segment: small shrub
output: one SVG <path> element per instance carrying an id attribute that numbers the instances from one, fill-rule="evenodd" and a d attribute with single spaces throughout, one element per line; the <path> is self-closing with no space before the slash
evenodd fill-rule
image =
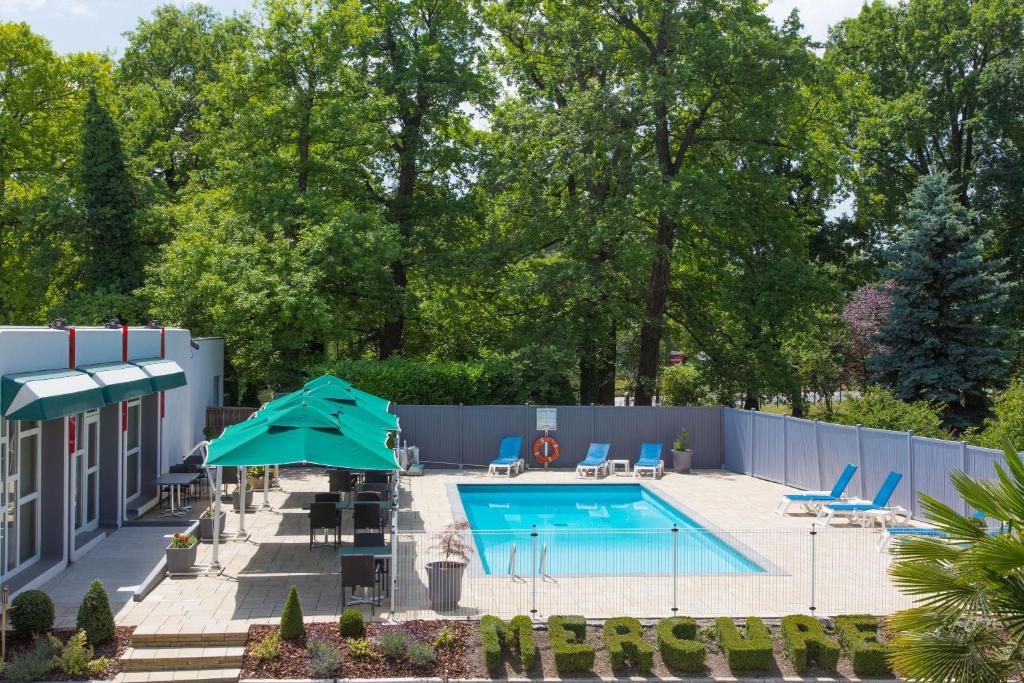
<path id="1" fill-rule="evenodd" d="M 87 636 L 83 630 L 78 630 L 62 647 L 56 648 L 60 651 L 54 658 L 54 665 L 70 677 L 75 678 L 80 678 L 88 672 L 90 663 L 94 655 L 94 650 L 88 643 Z"/>
<path id="2" fill-rule="evenodd" d="M 280 643 L 280 633 L 276 631 L 267 635 L 258 642 L 253 648 L 252 653 L 259 661 L 268 662 L 276 661 L 279 655 Z"/>
<path id="3" fill-rule="evenodd" d="M 55 616 L 54 605 L 51 599 L 45 592 L 38 590 L 29 590 L 18 594 L 11 603 L 10 619 L 12 627 L 16 633 L 30 637 L 45 634 L 53 627 Z"/>
<path id="4" fill-rule="evenodd" d="M 365 638 L 358 638 L 348 640 L 348 655 L 354 658 L 370 658 L 375 656 L 370 641 Z"/>
<path id="5" fill-rule="evenodd" d="M 525 671 L 529 671 L 533 668 L 537 651 L 532 619 L 525 615 L 517 615 L 511 620 L 510 625 L 511 632 L 514 637 L 520 658 L 521 663 Z"/>
<path id="6" fill-rule="evenodd" d="M 384 657 L 390 659 L 399 659 L 407 655 L 407 639 L 404 633 L 396 631 L 389 631 L 382 634 L 378 639 L 378 645 Z"/>
<path id="7" fill-rule="evenodd" d="M 409 643 L 407 653 L 409 662 L 415 669 L 422 669 L 433 665 L 436 660 L 435 649 L 431 644 L 420 641 L 414 641 Z"/>
<path id="8" fill-rule="evenodd" d="M 53 644 L 44 638 L 38 638 L 31 649 L 16 656 L 6 664 L 5 673 L 10 683 L 30 683 L 44 679 L 54 666 L 54 658 L 57 652 Z"/>
<path id="9" fill-rule="evenodd" d="M 804 673 L 810 661 L 815 661 L 824 669 L 831 672 L 836 671 L 839 657 L 839 644 L 827 635 L 820 621 L 808 615 L 791 615 L 781 618 L 781 629 L 784 648 L 798 674 Z"/>
<path id="10" fill-rule="evenodd" d="M 342 661 L 342 655 L 340 649 L 331 642 L 320 639 L 312 639 L 307 646 L 308 663 L 310 671 L 315 678 L 333 678 L 340 668 Z"/>
<path id="11" fill-rule="evenodd" d="M 855 673 L 862 675 L 889 675 L 891 671 L 886 660 L 887 646 L 878 639 L 879 624 L 877 618 L 869 615 L 850 615 L 836 617 L 835 624 L 840 641 L 850 657 Z"/>
<path id="12" fill-rule="evenodd" d="M 620 617 L 607 620 L 603 627 L 603 635 L 613 669 L 619 669 L 630 664 L 645 672 L 651 671 L 653 664 L 654 649 L 643 639 L 643 627 L 637 619 L 630 617 Z"/>
<path id="13" fill-rule="evenodd" d="M 289 591 L 282 612 L 280 622 L 280 637 L 291 641 L 300 640 L 305 637 L 305 633 L 302 610 L 296 588 L 292 586 Z"/>
<path id="14" fill-rule="evenodd" d="M 590 672 L 595 660 L 595 653 L 594 648 L 586 643 L 586 620 L 581 616 L 551 616 L 548 621 L 550 642 L 554 655 L 556 668 L 560 674 Z"/>
<path id="15" fill-rule="evenodd" d="M 365 631 L 364 617 L 361 612 L 353 608 L 347 608 L 341 615 L 339 621 L 339 631 L 342 636 L 348 638 L 358 638 L 363 636 Z"/>
<path id="16" fill-rule="evenodd" d="M 530 671 L 535 663 L 536 645 L 531 617 L 520 614 L 507 623 L 499 618 L 486 614 L 480 621 L 480 632 L 484 650 L 485 663 L 492 673 L 500 672 L 502 668 L 502 651 L 516 649 L 524 671 Z"/>
<path id="17" fill-rule="evenodd" d="M 771 667 L 773 652 L 773 643 L 769 632 L 763 621 L 755 617 L 747 617 L 746 622 L 746 633 L 742 634 L 731 619 L 724 617 L 715 620 L 718 638 L 729 666 L 733 672 L 764 671 Z"/>
<path id="18" fill-rule="evenodd" d="M 115 627 L 113 615 L 110 605 L 108 595 L 101 581 L 97 578 L 91 584 L 85 595 L 78 611 L 76 623 L 78 630 L 84 630 L 90 644 L 95 645 L 109 641 L 114 637 Z"/>
<path id="19" fill-rule="evenodd" d="M 671 617 L 660 621 L 656 628 L 658 648 L 667 667 L 678 671 L 693 672 L 703 670 L 706 657 L 706 649 L 704 645 L 697 641 L 697 624 L 693 619 L 684 617 Z"/>
<path id="20" fill-rule="evenodd" d="M 106 669 L 113 663 L 114 659 L 103 657 L 99 657 L 89 662 L 87 666 L 87 673 L 93 678 L 98 678 L 104 675 Z"/>
<path id="21" fill-rule="evenodd" d="M 458 637 L 455 630 L 448 626 L 444 626 L 436 637 L 433 644 L 435 648 L 439 649 L 454 648 L 458 643 Z"/>

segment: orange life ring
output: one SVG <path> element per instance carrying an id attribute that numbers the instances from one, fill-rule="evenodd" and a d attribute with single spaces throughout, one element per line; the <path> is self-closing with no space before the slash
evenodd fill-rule
<path id="1" fill-rule="evenodd" d="M 537 439 L 533 445 L 533 455 L 536 461 L 543 464 L 547 464 L 553 462 L 559 457 L 560 451 L 560 447 L 557 441 L 552 437 L 548 436 L 544 436 Z M 544 446 L 551 447 L 545 452 Z"/>

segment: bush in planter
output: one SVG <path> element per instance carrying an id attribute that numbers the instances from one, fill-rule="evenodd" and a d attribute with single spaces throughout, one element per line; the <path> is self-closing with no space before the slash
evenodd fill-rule
<path id="1" fill-rule="evenodd" d="M 400 659 L 406 656 L 408 648 L 408 643 L 405 634 L 397 631 L 389 631 L 380 635 L 378 639 L 378 646 L 383 656 L 388 659 Z"/>
<path id="2" fill-rule="evenodd" d="M 887 646 L 878 639 L 879 622 L 877 618 L 869 615 L 848 615 L 835 617 L 835 625 L 840 641 L 849 654 L 855 673 L 862 675 L 889 675 L 891 671 L 886 660 Z"/>
<path id="3" fill-rule="evenodd" d="M 485 664 L 492 673 L 500 672 L 502 667 L 502 650 L 517 648 L 524 671 L 532 670 L 535 661 L 536 647 L 532 620 L 528 616 L 518 615 L 508 623 L 493 615 L 484 615 L 480 622 L 480 635 L 484 650 Z"/>
<path id="4" fill-rule="evenodd" d="M 370 640 L 365 638 L 353 639 L 348 641 L 348 655 L 354 658 L 371 658 L 375 656 Z"/>
<path id="5" fill-rule="evenodd" d="M 90 663 L 94 655 L 94 650 L 88 643 L 87 637 L 84 631 L 79 630 L 64 644 L 57 648 L 59 652 L 54 658 L 54 664 L 64 673 L 73 679 L 82 677 L 90 671 Z M 59 640 L 56 645 L 60 645 Z"/>
<path id="6" fill-rule="evenodd" d="M 688 448 L 688 430 L 682 429 L 673 444 L 673 450 L 678 451 L 686 451 Z"/>
<path id="7" fill-rule="evenodd" d="M 592 670 L 595 659 L 595 651 L 593 647 L 586 643 L 586 622 L 583 616 L 551 616 L 548 621 L 550 645 L 553 651 L 556 668 L 560 674 L 588 672 Z"/>
<path id="8" fill-rule="evenodd" d="M 81 603 L 77 616 L 76 625 L 77 629 L 85 631 L 89 643 L 94 645 L 106 642 L 114 637 L 115 629 L 114 619 L 110 605 L 108 595 L 101 581 L 97 578 L 91 584 Z"/>
<path id="9" fill-rule="evenodd" d="M 773 645 L 770 633 L 761 619 L 754 617 L 746 618 L 746 634 L 742 634 L 731 618 L 722 617 L 716 620 L 716 628 L 719 640 L 730 668 L 734 672 L 757 671 L 767 671 L 771 666 L 773 654 Z"/>
<path id="10" fill-rule="evenodd" d="M 361 612 L 353 608 L 347 608 L 341 615 L 339 621 L 339 631 L 341 636 L 348 638 L 355 638 L 362 637 L 365 631 L 364 618 Z"/>
<path id="11" fill-rule="evenodd" d="M 278 659 L 280 648 L 280 635 L 278 631 L 270 633 L 263 638 L 253 647 L 252 652 L 253 656 L 258 660 L 264 662 L 271 662 Z"/>
<path id="12" fill-rule="evenodd" d="M 53 626 L 55 618 L 54 605 L 50 597 L 44 592 L 40 590 L 29 590 L 18 594 L 11 603 L 10 619 L 12 628 L 19 634 L 31 637 L 48 633 Z"/>
<path id="13" fill-rule="evenodd" d="M 837 642 L 826 634 L 821 622 L 813 617 L 805 615 L 792 615 L 781 618 L 781 630 L 784 647 L 797 673 L 805 673 L 809 661 L 814 660 L 825 670 L 833 672 L 837 669 L 840 648 Z"/>
<path id="14" fill-rule="evenodd" d="M 331 642 L 320 639 L 312 639 L 307 646 L 308 663 L 310 671 L 314 678 L 334 678 L 342 663 L 342 654 L 339 648 Z"/>
<path id="15" fill-rule="evenodd" d="M 707 653 L 704 645 L 697 641 L 698 626 L 693 619 L 684 617 L 671 617 L 660 621 L 656 628 L 658 648 L 665 663 L 669 668 L 679 671 L 693 672 L 703 670 Z"/>
<path id="16" fill-rule="evenodd" d="M 612 668 L 617 670 L 631 663 L 643 672 L 650 672 L 653 666 L 654 649 L 643 639 L 643 627 L 637 619 L 630 617 L 620 617 L 607 620 L 603 627 L 604 638 Z"/>
<path id="17" fill-rule="evenodd" d="M 301 607 L 296 587 L 292 586 L 288 594 L 282 611 L 279 630 L 282 638 L 290 641 L 300 640 L 306 636 L 305 632 Z"/>
<path id="18" fill-rule="evenodd" d="M 32 683 L 36 681 L 43 680 L 54 667 L 54 660 L 57 650 L 47 638 L 38 638 L 32 648 L 16 656 L 5 666 L 4 673 L 10 683 Z"/>
<path id="19" fill-rule="evenodd" d="M 434 647 L 428 643 L 420 641 L 414 641 L 408 644 L 407 655 L 410 665 L 416 669 L 422 669 L 434 664 L 436 660 L 436 656 Z"/>

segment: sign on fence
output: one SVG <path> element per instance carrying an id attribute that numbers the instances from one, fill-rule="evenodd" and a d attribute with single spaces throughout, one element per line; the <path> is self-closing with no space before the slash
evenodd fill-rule
<path id="1" fill-rule="evenodd" d="M 550 431 L 555 431 L 557 428 L 557 408 L 549 407 L 542 408 L 538 407 L 536 410 L 536 430 L 545 432 Z"/>

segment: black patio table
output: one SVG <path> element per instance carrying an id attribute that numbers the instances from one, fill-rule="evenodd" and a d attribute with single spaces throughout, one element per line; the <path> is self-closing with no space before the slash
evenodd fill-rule
<path id="1" fill-rule="evenodd" d="M 200 472 L 190 472 L 186 473 L 164 473 L 155 478 L 152 482 L 154 486 L 167 486 L 170 491 L 170 510 L 162 516 L 184 516 L 192 506 L 176 506 L 175 501 L 175 491 L 177 491 L 179 504 L 181 500 L 181 487 L 190 485 L 196 481 L 200 476 Z"/>

